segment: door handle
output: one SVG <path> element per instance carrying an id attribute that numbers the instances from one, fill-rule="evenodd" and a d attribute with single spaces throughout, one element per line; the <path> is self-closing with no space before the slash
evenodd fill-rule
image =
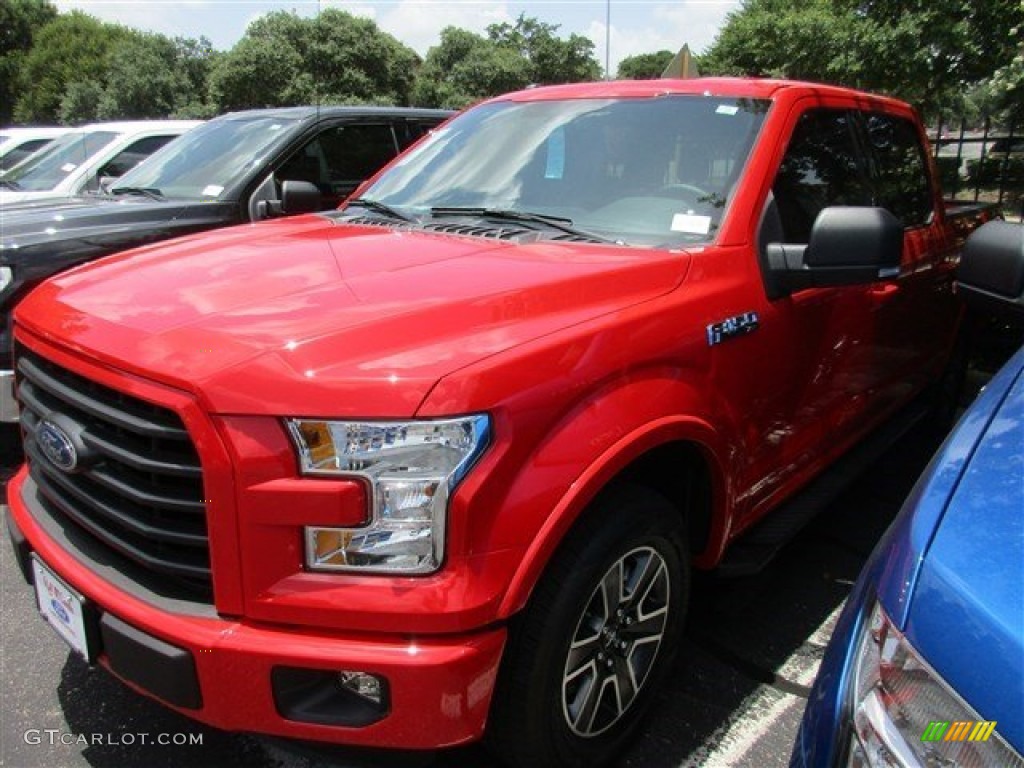
<path id="1" fill-rule="evenodd" d="M 892 297 L 900 292 L 900 286 L 895 283 L 887 283 L 880 285 L 871 287 L 869 290 L 869 295 L 874 299 L 882 299 Z"/>

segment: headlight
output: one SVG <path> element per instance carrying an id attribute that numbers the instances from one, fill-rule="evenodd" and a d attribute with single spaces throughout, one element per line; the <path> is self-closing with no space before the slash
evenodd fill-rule
<path id="1" fill-rule="evenodd" d="M 899 632 L 880 606 L 876 604 L 858 645 L 852 690 L 853 696 L 854 735 L 847 764 L 848 768 L 1022 768 L 1024 761 L 996 732 L 998 724 L 985 721 L 939 677 Z"/>
<path id="2" fill-rule="evenodd" d="M 298 449 L 301 471 L 307 475 L 358 477 L 367 483 L 371 499 L 368 525 L 360 528 L 305 527 L 305 563 L 310 569 L 413 574 L 431 573 L 443 562 L 448 498 L 488 443 L 490 421 L 485 414 L 452 419 L 402 422 L 371 421 L 351 422 L 293 419 L 286 422 Z"/>

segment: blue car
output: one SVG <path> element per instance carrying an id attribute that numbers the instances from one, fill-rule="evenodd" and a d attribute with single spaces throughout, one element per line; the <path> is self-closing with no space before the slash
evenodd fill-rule
<path id="1" fill-rule="evenodd" d="M 791 759 L 791 768 L 1024 768 L 1024 390 L 1024 348 L 996 374 L 937 453 L 864 568 L 839 621 L 810 696 Z M 1019 319 L 1024 315 L 1024 229 L 1002 222 L 984 226 L 967 244 L 959 276 L 960 291 L 970 303 L 988 310 L 996 306 Z"/>

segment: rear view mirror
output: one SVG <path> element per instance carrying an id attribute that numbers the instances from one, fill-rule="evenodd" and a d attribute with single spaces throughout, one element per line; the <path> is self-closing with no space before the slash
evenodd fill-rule
<path id="1" fill-rule="evenodd" d="M 957 274 L 958 291 L 971 308 L 1014 318 L 1019 321 L 1024 321 L 1024 226 L 995 219 L 985 224 L 970 235 L 965 244 Z"/>
<path id="2" fill-rule="evenodd" d="M 771 243 L 765 249 L 769 278 L 775 297 L 811 287 L 865 284 L 898 277 L 899 273 L 904 231 L 901 222 L 884 208 L 832 206 L 821 210 L 812 226 L 808 245 Z"/>
<path id="3" fill-rule="evenodd" d="M 286 180 L 282 182 L 282 196 L 281 207 L 285 215 L 316 212 L 321 210 L 323 202 L 321 192 L 316 185 L 308 181 Z"/>

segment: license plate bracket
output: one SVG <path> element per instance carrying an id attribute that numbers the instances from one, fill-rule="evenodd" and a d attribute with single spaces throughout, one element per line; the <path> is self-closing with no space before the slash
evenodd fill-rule
<path id="1" fill-rule="evenodd" d="M 93 665 L 100 645 L 96 607 L 58 576 L 33 552 L 31 562 L 38 609 L 45 620 L 71 648 L 76 653 L 88 663 Z"/>

